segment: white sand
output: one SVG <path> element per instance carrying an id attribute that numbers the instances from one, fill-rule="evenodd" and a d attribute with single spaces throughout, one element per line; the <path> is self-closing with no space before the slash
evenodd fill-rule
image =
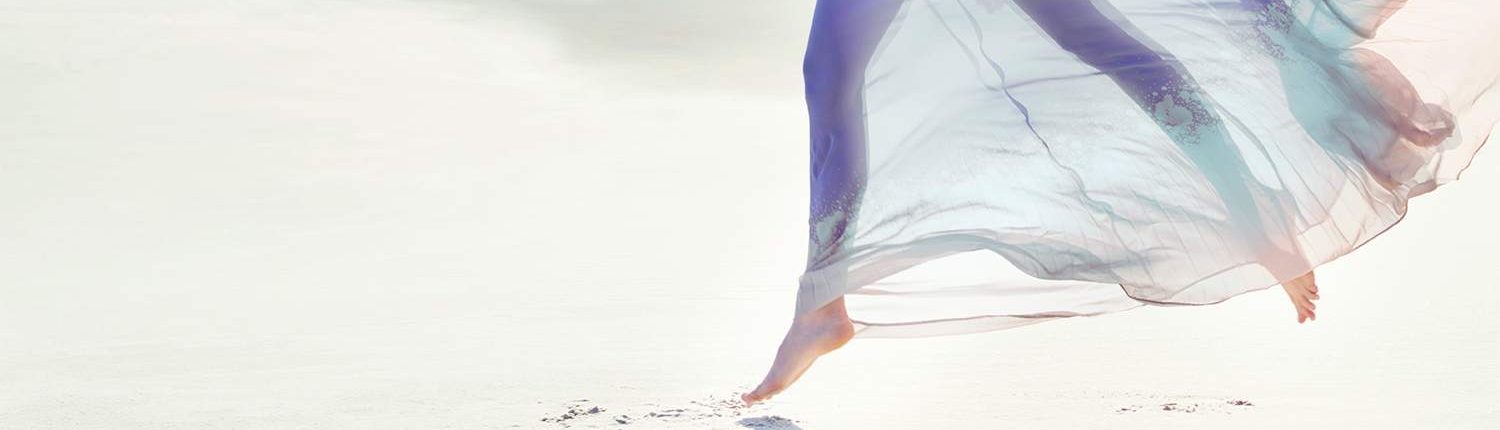
<path id="1" fill-rule="evenodd" d="M 1148 309 L 980 335 L 911 340 L 858 340 L 820 362 L 796 388 L 770 404 L 746 410 L 726 407 L 736 390 L 758 381 L 787 322 L 805 249 L 806 143 L 797 72 L 810 2 L 522 2 L 270 0 L 252 2 L 160 0 L 0 1 L 0 429 L 236 429 L 727 428 L 1490 429 L 1500 422 L 1499 226 L 1500 158 L 1483 151 L 1464 180 L 1415 201 L 1404 224 L 1318 274 L 1324 291 L 1317 323 L 1299 327 L 1280 293 L 1262 292 L 1206 308 Z M 746 80 L 746 86 L 725 87 L 723 75 Z"/>

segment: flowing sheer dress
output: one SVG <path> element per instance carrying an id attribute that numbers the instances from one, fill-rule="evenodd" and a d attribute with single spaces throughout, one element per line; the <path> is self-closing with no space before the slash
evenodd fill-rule
<path id="1" fill-rule="evenodd" d="M 1207 305 L 1297 277 L 1366 243 L 1402 219 L 1409 199 L 1458 178 L 1500 118 L 1500 4 L 1490 0 L 818 0 L 805 63 L 807 99 L 811 122 L 811 197 L 808 263 L 797 294 L 799 315 L 843 296 L 862 336 L 923 336 L 999 329 L 1056 318 L 1105 314 L 1143 305 Z"/>

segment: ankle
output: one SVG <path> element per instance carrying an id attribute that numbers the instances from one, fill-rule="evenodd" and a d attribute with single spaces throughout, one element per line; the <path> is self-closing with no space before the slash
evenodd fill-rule
<path id="1" fill-rule="evenodd" d="M 848 320 L 847 312 L 843 305 L 842 300 L 838 300 L 796 318 L 810 323 L 817 322 L 823 322 L 844 320 Z"/>

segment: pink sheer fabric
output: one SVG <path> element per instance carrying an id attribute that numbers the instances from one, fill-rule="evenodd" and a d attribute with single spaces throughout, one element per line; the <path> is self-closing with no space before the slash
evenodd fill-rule
<path id="1" fill-rule="evenodd" d="M 807 95 L 811 118 L 812 196 L 808 265 L 798 293 L 799 314 L 844 295 L 862 336 L 922 336 L 998 329 L 1063 317 L 1104 314 L 1143 305 L 1205 305 L 1295 278 L 1364 244 L 1402 219 L 1407 200 L 1456 179 L 1500 119 L 1500 7 L 1484 0 L 1419 1 L 955 0 L 819 0 L 806 61 Z"/>

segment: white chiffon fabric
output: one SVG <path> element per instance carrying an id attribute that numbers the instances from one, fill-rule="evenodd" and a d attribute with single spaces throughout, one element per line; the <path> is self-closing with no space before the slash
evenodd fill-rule
<path id="1" fill-rule="evenodd" d="M 991 330 L 1062 317 L 1098 315 L 1143 305 L 1206 305 L 1293 279 L 1364 244 L 1402 219 L 1409 199 L 1458 178 L 1500 117 L 1500 4 L 1490 0 L 819 0 L 806 59 L 807 98 L 811 120 L 812 197 L 808 264 L 797 295 L 799 315 L 843 296 L 862 336 L 923 336 Z"/>

